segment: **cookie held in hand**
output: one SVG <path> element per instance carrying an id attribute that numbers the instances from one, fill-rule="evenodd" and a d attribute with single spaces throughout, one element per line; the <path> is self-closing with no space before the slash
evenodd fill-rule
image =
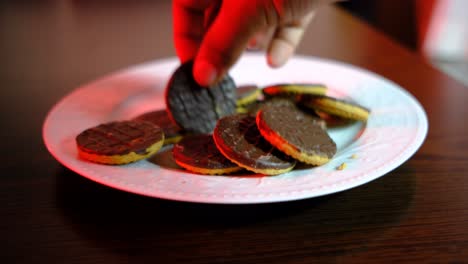
<path id="1" fill-rule="evenodd" d="M 218 119 L 236 112 L 236 86 L 232 78 L 226 74 L 218 83 L 209 87 L 202 87 L 194 80 L 192 72 L 193 64 L 193 60 L 183 64 L 175 71 L 170 79 L 166 88 L 165 95 L 166 104 L 169 116 L 173 121 L 186 131 L 192 133 L 212 133 Z"/>

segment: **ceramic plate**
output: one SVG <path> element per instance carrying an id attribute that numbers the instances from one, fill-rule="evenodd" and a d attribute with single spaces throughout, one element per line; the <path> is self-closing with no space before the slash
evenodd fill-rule
<path id="1" fill-rule="evenodd" d="M 178 65 L 178 60 L 174 58 L 160 60 L 122 70 L 78 88 L 58 102 L 48 114 L 43 127 L 43 137 L 48 150 L 60 163 L 79 174 L 96 182 L 131 193 L 173 200 L 210 203 L 258 203 L 287 201 L 314 197 L 346 190 L 366 183 L 384 175 L 399 166 L 413 155 L 424 141 L 428 128 L 427 118 L 423 109 L 416 99 L 405 90 L 394 83 L 368 71 L 346 64 L 310 57 L 296 57 L 290 60 L 287 65 L 279 69 L 272 69 L 267 66 L 264 57 L 259 54 L 247 54 L 232 68 L 231 75 L 238 85 L 255 84 L 262 86 L 278 83 L 305 82 L 322 83 L 328 86 L 330 95 L 354 101 L 370 109 L 371 114 L 366 124 L 360 122 L 349 125 L 330 128 L 329 133 L 339 147 L 336 156 L 326 165 L 312 168 L 300 166 L 288 173 L 272 177 L 255 174 L 241 173 L 230 176 L 208 176 L 191 173 L 179 168 L 173 161 L 170 148 L 165 148 L 150 159 L 122 166 L 110 166 L 91 163 L 78 158 L 75 142 L 75 136 L 85 129 L 105 122 L 128 119 L 148 111 L 165 108 L 164 89 L 169 77 Z M 348 164 L 344 170 L 336 169 L 343 163 Z"/>

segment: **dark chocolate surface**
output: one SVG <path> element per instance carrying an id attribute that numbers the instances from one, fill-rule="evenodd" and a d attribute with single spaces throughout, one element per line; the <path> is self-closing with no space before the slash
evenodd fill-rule
<path id="1" fill-rule="evenodd" d="M 215 144 L 211 134 L 201 134 L 199 135 L 192 135 L 186 137 L 174 145 L 173 152 L 174 159 L 188 165 L 199 168 L 214 169 L 221 169 L 238 167 L 236 164 L 231 162 L 231 161 L 221 154 Z"/>
<path id="2" fill-rule="evenodd" d="M 133 152 L 140 154 L 147 154 L 146 149 L 158 141 L 163 140 L 164 136 L 161 128 L 151 123 L 143 121 L 117 121 L 99 125 L 85 130 L 76 137 L 76 141 L 79 148 L 86 152 L 101 155 L 124 155 Z"/>
<path id="3" fill-rule="evenodd" d="M 246 107 L 249 113 L 253 115 L 257 115 L 256 114 L 260 109 L 269 105 L 285 105 L 294 106 L 294 100 L 290 98 L 284 97 L 272 97 L 268 98 L 265 98 L 264 100 L 253 103 Z"/>
<path id="4" fill-rule="evenodd" d="M 218 119 L 224 116 L 235 113 L 236 109 L 236 86 L 232 78 L 227 75 L 217 84 L 209 87 L 200 87 L 193 78 L 192 71 L 193 62 L 188 62 L 183 64 L 175 71 L 170 80 L 166 89 L 166 103 L 169 115 L 178 125 L 188 132 L 197 133 L 212 133 Z"/>
<path id="5" fill-rule="evenodd" d="M 172 137 L 179 136 L 180 135 L 182 131 L 180 127 L 170 119 L 168 114 L 166 110 L 164 109 L 158 109 L 160 110 L 156 110 L 144 113 L 134 118 L 134 120 L 138 120 L 150 122 L 160 127 L 163 131 L 166 138 L 170 138 Z"/>
<path id="6" fill-rule="evenodd" d="M 258 113 L 260 122 L 272 130 L 296 149 L 304 153 L 311 155 L 316 155 L 325 156 L 329 158 L 333 157 L 336 152 L 336 145 L 322 126 L 323 120 L 306 115 L 297 108 L 285 105 L 271 105 L 266 107 L 265 107 Z"/>
<path id="7" fill-rule="evenodd" d="M 249 167 L 260 169 L 286 169 L 294 166 L 295 161 L 285 155 L 275 148 L 262 137 L 256 125 L 255 116 L 244 114 L 238 114 L 225 117 L 219 120 L 215 129 L 214 135 L 218 148 L 222 148 L 223 152 L 236 161 Z"/>

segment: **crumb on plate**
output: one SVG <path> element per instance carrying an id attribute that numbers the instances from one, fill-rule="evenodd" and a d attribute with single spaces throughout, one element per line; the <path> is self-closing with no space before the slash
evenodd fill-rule
<path id="1" fill-rule="evenodd" d="M 347 164 L 345 162 L 343 163 L 339 166 L 338 165 L 337 170 L 344 170 L 346 168 Z"/>

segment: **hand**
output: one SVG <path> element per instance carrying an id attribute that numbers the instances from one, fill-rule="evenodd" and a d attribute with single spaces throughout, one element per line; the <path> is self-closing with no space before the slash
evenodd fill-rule
<path id="1" fill-rule="evenodd" d="M 311 20 L 316 9 L 323 4 L 333 2 L 332 0 L 202 0 L 173 0 L 174 35 L 175 47 L 178 56 L 182 62 L 193 59 L 194 63 L 193 75 L 196 81 L 203 86 L 208 86 L 217 82 L 239 58 L 242 53 L 247 47 L 267 50 L 267 61 L 270 66 L 277 67 L 283 65 L 294 52 L 301 39 L 305 29 Z"/>

